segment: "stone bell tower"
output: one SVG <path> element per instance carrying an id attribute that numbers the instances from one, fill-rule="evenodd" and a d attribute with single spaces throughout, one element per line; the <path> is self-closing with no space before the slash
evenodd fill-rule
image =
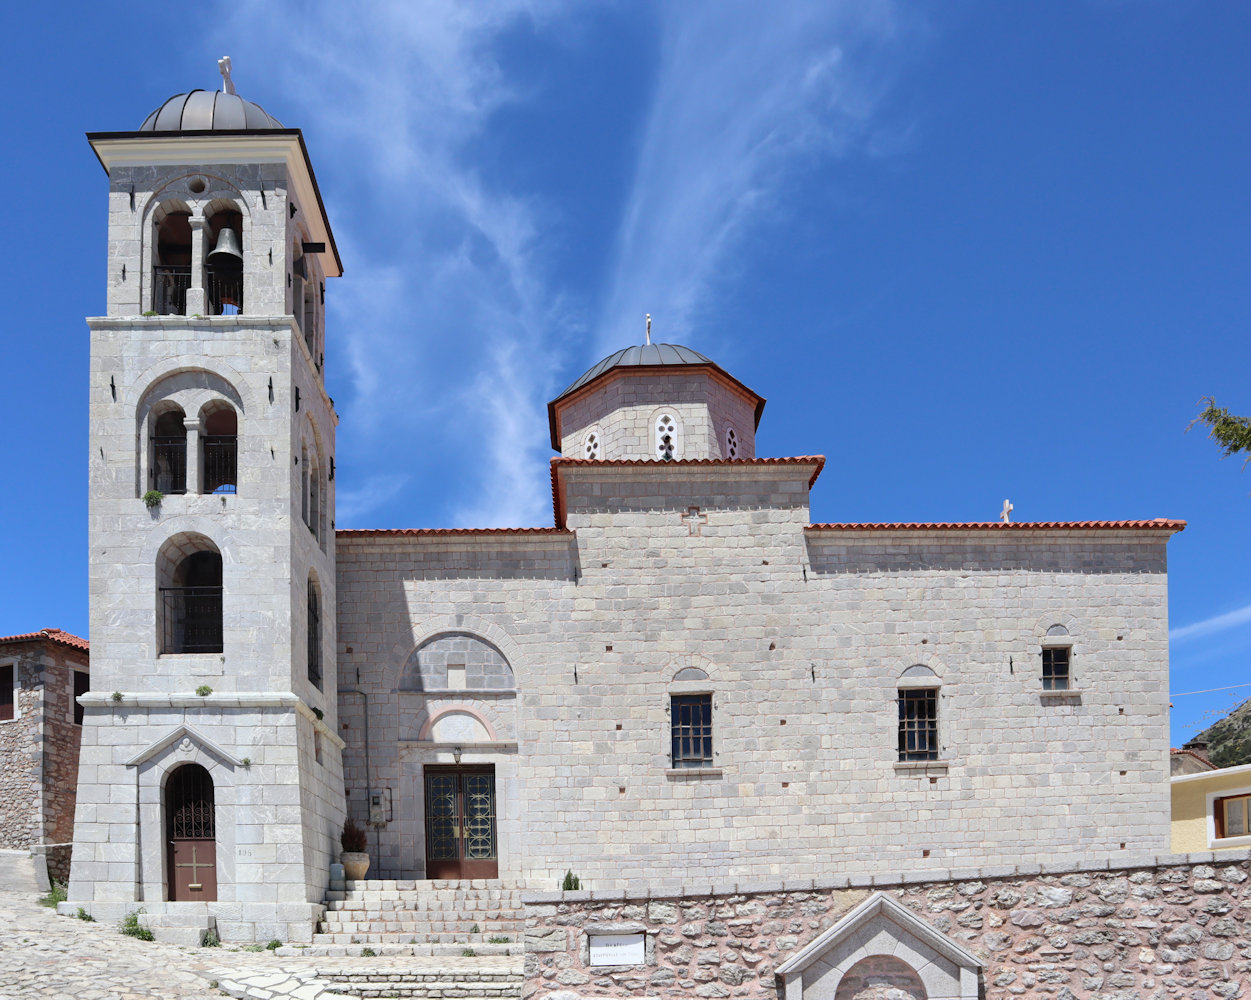
<path id="1" fill-rule="evenodd" d="M 90 607 L 93 689 L 85 705 L 69 904 L 111 921 L 137 909 L 160 936 L 191 941 L 211 925 L 227 941 L 308 940 L 336 855 L 344 811 L 340 740 L 336 733 L 334 458 L 336 416 L 323 382 L 325 282 L 342 271 L 303 137 L 234 92 L 225 59 L 223 91 L 182 93 L 161 104 L 136 130 L 87 136 L 108 177 L 107 315 L 90 319 Z"/>

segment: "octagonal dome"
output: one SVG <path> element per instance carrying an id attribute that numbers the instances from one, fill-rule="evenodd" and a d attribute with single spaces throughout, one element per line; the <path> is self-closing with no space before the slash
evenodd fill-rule
<path id="1" fill-rule="evenodd" d="M 564 396 L 597 378 L 608 370 L 619 367 L 659 366 L 697 364 L 714 364 L 711 360 L 700 353 L 681 345 L 665 344 L 648 344 L 627 347 L 607 357 L 588 370 L 559 395 Z"/>
<path id="2" fill-rule="evenodd" d="M 264 131 L 282 129 L 283 125 L 256 104 L 229 92 L 197 90 L 172 96 L 146 118 L 138 131 L 147 132 L 234 131 Z"/>

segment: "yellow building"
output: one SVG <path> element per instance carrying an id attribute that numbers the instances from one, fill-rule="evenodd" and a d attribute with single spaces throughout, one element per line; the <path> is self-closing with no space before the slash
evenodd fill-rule
<path id="1" fill-rule="evenodd" d="M 1246 847 L 1251 846 L 1251 764 L 1179 775 L 1171 777 L 1171 848 L 1174 853 L 1202 852 Z"/>

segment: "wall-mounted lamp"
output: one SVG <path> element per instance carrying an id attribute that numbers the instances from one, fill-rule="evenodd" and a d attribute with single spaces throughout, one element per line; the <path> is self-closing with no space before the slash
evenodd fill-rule
<path id="1" fill-rule="evenodd" d="M 460 764 L 462 756 L 462 747 L 456 745 L 453 749 L 454 762 L 458 765 Z"/>

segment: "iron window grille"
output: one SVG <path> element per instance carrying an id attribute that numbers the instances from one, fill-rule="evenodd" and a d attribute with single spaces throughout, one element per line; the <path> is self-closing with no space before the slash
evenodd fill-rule
<path id="1" fill-rule="evenodd" d="M 212 494 L 236 494 L 237 462 L 237 438 L 233 435 L 202 436 L 204 467 L 204 480 L 202 492 Z"/>
<path id="2" fill-rule="evenodd" d="M 713 766 L 712 736 L 712 695 L 695 695 L 671 696 L 672 767 L 677 768 Z"/>
<path id="3" fill-rule="evenodd" d="M 898 690 L 898 752 L 900 761 L 938 760 L 938 722 L 937 717 L 938 689 Z"/>
<path id="4" fill-rule="evenodd" d="M 182 494 L 186 492 L 186 466 L 187 438 L 185 434 L 174 436 L 156 436 L 152 437 L 153 462 L 151 474 L 152 478 L 152 488 L 164 494 Z"/>
<path id="5" fill-rule="evenodd" d="M 8 721 L 16 718 L 17 701 L 15 687 L 16 667 L 13 663 L 0 666 L 0 721 Z"/>
<path id="6" fill-rule="evenodd" d="M 200 586 L 196 587 L 166 587 L 160 589 L 163 606 L 163 630 L 162 653 L 198 653 L 223 651 L 222 615 L 222 586 Z"/>
<path id="7" fill-rule="evenodd" d="M 204 271 L 206 306 L 210 315 L 237 315 L 243 313 L 243 272 L 235 268 L 216 268 L 206 265 Z"/>
<path id="8" fill-rule="evenodd" d="M 214 789 L 211 777 L 204 767 L 193 764 L 179 766 L 172 774 L 167 787 L 167 800 L 172 806 L 169 815 L 169 834 L 172 839 L 213 839 L 215 835 L 215 815 Z"/>
<path id="9" fill-rule="evenodd" d="M 190 265 L 155 265 L 153 269 L 153 311 L 161 315 L 186 315 L 186 294 L 190 286 L 191 270 Z"/>
<path id="10" fill-rule="evenodd" d="M 1042 682 L 1043 690 L 1050 691 L 1061 691 L 1070 689 L 1070 651 L 1068 647 L 1044 647 L 1042 651 Z"/>

